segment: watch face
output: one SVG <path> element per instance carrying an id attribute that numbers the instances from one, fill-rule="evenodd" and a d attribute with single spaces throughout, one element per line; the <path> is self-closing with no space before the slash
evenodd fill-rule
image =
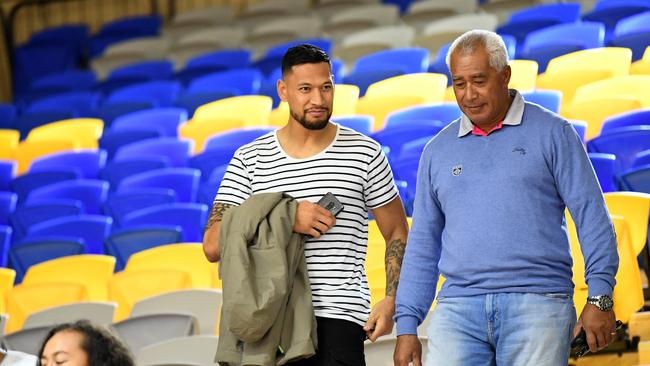
<path id="1" fill-rule="evenodd" d="M 599 308 L 604 311 L 608 311 L 612 309 L 613 305 L 613 301 L 611 297 L 607 296 L 601 296 L 599 300 Z"/>

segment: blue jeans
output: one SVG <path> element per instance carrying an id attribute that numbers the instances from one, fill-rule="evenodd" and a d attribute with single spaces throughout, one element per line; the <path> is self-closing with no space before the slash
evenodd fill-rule
<path id="1" fill-rule="evenodd" d="M 527 365 L 546 366 L 562 366 L 568 364 L 572 334 L 576 321 L 576 315 L 572 297 L 566 294 L 501 293 L 464 297 L 439 297 L 437 306 L 432 314 L 428 330 L 428 354 L 424 366 L 492 366 L 496 365 L 511 366 Z"/>

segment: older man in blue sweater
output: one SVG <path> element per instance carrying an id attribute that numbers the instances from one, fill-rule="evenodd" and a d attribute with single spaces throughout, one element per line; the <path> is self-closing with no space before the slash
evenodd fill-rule
<path id="1" fill-rule="evenodd" d="M 517 91 L 508 89 L 510 73 L 505 45 L 496 33 L 484 31 L 469 31 L 453 42 L 447 58 L 455 94 L 463 115 L 438 134 L 425 148 L 419 167 L 412 229 L 409 236 L 396 299 L 397 344 L 394 357 L 396 365 L 421 364 L 421 350 L 416 328 L 426 317 L 434 298 L 438 274 L 447 278 L 437 297 L 437 307 L 432 313 L 428 333 L 427 366 L 528 365 L 567 365 L 571 340 L 581 329 L 585 330 L 591 351 L 602 349 L 612 341 L 616 323 L 611 299 L 618 263 L 615 235 L 596 177 L 579 138 L 567 121 L 540 106 L 526 102 Z M 572 262 L 564 217 L 566 206 L 576 223 L 585 260 L 589 299 L 577 323 L 573 301 Z"/>

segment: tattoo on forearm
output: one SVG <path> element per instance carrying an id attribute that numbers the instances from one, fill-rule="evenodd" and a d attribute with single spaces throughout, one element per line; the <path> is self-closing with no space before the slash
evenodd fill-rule
<path id="1" fill-rule="evenodd" d="M 398 284 L 401 267 L 405 251 L 405 241 L 400 239 L 394 239 L 387 246 L 385 258 L 386 274 L 386 296 L 395 296 Z"/>
<path id="2" fill-rule="evenodd" d="M 205 230 L 207 230 L 214 225 L 214 223 L 218 221 L 220 222 L 222 221 L 224 212 L 231 207 L 233 207 L 233 205 L 221 203 L 215 203 L 213 206 L 209 216 Z"/>

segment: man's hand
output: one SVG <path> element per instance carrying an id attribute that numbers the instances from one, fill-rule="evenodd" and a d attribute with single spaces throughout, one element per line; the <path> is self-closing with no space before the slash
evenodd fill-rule
<path id="1" fill-rule="evenodd" d="M 422 362 L 421 358 L 422 352 L 422 347 L 417 335 L 406 334 L 398 336 L 394 356 L 394 366 L 408 366 L 412 362 L 414 366 L 421 366 Z"/>
<path id="2" fill-rule="evenodd" d="M 573 339 L 579 334 L 581 329 L 585 330 L 588 345 L 591 352 L 596 352 L 601 350 L 608 346 L 613 340 L 616 333 L 616 319 L 613 311 L 604 312 L 600 310 L 594 305 L 590 304 L 586 304 L 574 329 L 573 334 Z"/>
<path id="3" fill-rule="evenodd" d="M 294 232 L 311 236 L 315 238 L 319 238 L 323 234 L 335 225 L 335 218 L 329 211 L 317 204 L 307 201 L 300 201 L 297 207 L 295 220 L 293 228 Z"/>
<path id="4" fill-rule="evenodd" d="M 368 320 L 363 328 L 368 338 L 371 342 L 375 342 L 379 336 L 389 334 L 392 330 L 394 321 L 393 320 L 393 316 L 395 312 L 395 298 L 390 296 L 389 295 L 375 305 L 372 310 Z"/>

